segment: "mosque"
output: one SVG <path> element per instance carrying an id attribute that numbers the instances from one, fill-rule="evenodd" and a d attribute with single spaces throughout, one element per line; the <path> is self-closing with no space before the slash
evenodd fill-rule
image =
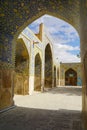
<path id="1" fill-rule="evenodd" d="M 14 94 L 27 95 L 27 94 L 32 95 L 34 91 L 39 91 L 44 92 L 44 90 L 48 88 L 52 88 L 58 86 L 66 86 L 64 85 L 70 86 L 72 85 L 77 86 L 81 86 L 82 84 L 82 119 L 84 127 L 85 130 L 87 129 L 87 44 L 87 25 L 86 27 L 87 21 L 87 0 L 76 0 L 78 1 L 72 0 L 58 0 L 53 1 L 47 0 L 43 0 L 38 2 L 37 0 L 33 1 L 34 0 L 10 1 L 7 0 L 3 1 L 1 0 L 0 3 L 0 59 L 0 110 L 1 112 L 6 110 L 11 107 L 15 104 L 13 99 L 14 95 Z M 63 63 L 55 62 L 54 57 L 53 46 L 51 41 L 48 35 L 45 33 L 43 24 L 40 25 L 39 32 L 38 34 L 34 34 L 29 28 L 26 28 L 28 30 L 29 34 L 29 35 L 25 34 L 23 31 L 27 26 L 34 21 L 40 17 L 44 15 L 45 14 L 51 15 L 64 20 L 72 25 L 78 32 L 80 38 L 81 46 L 80 44 L 81 52 L 81 63 Z"/>

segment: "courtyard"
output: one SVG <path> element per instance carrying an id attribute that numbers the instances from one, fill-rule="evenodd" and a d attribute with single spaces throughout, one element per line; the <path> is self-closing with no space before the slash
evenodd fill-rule
<path id="1" fill-rule="evenodd" d="M 82 108 L 81 109 L 82 103 L 82 88 L 78 86 L 60 86 L 62 87 L 58 87 L 46 90 L 43 93 L 35 91 L 32 96 L 28 95 L 25 96 L 17 95 L 14 96 L 15 106 L 14 108 L 9 110 L 6 112 L 1 114 L 0 119 L 0 130 L 82 130 L 81 116 L 81 112 Z"/>

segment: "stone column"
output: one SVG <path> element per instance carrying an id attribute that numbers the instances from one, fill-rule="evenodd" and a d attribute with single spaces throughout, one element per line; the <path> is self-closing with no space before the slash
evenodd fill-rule
<path id="1" fill-rule="evenodd" d="M 30 61 L 29 74 L 29 95 L 33 95 L 32 94 L 34 90 L 34 71 L 35 67 L 34 58 L 34 46 L 33 42 L 31 42 L 30 49 Z"/>
<path id="2" fill-rule="evenodd" d="M 83 80 L 82 95 L 82 106 L 83 120 L 85 129 L 84 127 L 85 130 L 87 129 L 87 0 L 80 0 L 80 31 L 81 45 L 81 56 L 82 64 L 83 74 L 82 72 L 83 77 L 82 75 Z"/>
<path id="3" fill-rule="evenodd" d="M 12 37 L 10 36 L 9 35 L 10 39 L 7 37 L 3 36 L 4 39 L 1 39 L 0 48 L 0 110 L 4 109 L 8 109 L 7 108 L 12 106 L 13 105 L 14 105 L 13 97 L 14 95 L 14 64 L 15 64 L 14 60 L 15 54 L 14 55 L 15 50 L 15 46 L 12 41 Z"/>
<path id="4" fill-rule="evenodd" d="M 61 83 L 61 69 L 59 64 L 59 86 L 61 85 L 60 81 Z"/>
<path id="5" fill-rule="evenodd" d="M 54 85 L 54 62 L 52 65 L 52 88 L 56 87 Z"/>
<path id="6" fill-rule="evenodd" d="M 45 60 L 44 55 L 45 57 L 44 50 L 43 48 L 42 50 L 42 70 L 40 71 L 42 71 L 41 84 L 41 92 L 44 92 L 44 89 L 45 85 L 44 87 L 45 75 Z"/>
<path id="7" fill-rule="evenodd" d="M 57 86 L 59 86 L 59 65 L 57 68 Z"/>
<path id="8" fill-rule="evenodd" d="M 56 88 L 57 86 L 57 65 L 56 67 Z"/>

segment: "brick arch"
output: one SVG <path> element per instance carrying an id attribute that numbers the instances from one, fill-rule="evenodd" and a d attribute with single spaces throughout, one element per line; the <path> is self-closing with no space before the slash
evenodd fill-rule
<path id="1" fill-rule="evenodd" d="M 37 91 L 41 91 L 41 79 L 42 75 L 41 77 L 42 71 L 42 63 L 41 58 L 39 53 L 37 53 L 35 57 L 35 66 L 34 71 L 35 69 L 34 74 L 34 90 Z"/>

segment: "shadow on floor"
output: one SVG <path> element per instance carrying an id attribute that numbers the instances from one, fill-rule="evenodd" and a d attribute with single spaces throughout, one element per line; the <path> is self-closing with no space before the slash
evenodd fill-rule
<path id="1" fill-rule="evenodd" d="M 10 110 L 6 112 L 1 114 L 0 117 L 0 130 L 82 130 L 81 117 L 81 112 L 79 111 L 67 110 L 63 109 L 57 110 L 47 110 L 39 109 L 27 108 L 21 107 L 17 107 L 15 108 Z"/>
<path id="2" fill-rule="evenodd" d="M 72 87 L 63 87 L 59 86 L 61 87 L 56 87 L 52 89 L 50 89 L 47 91 L 44 92 L 55 94 L 67 94 L 69 96 L 74 95 L 81 96 L 82 94 L 82 87 L 74 87 L 76 86 Z"/>

